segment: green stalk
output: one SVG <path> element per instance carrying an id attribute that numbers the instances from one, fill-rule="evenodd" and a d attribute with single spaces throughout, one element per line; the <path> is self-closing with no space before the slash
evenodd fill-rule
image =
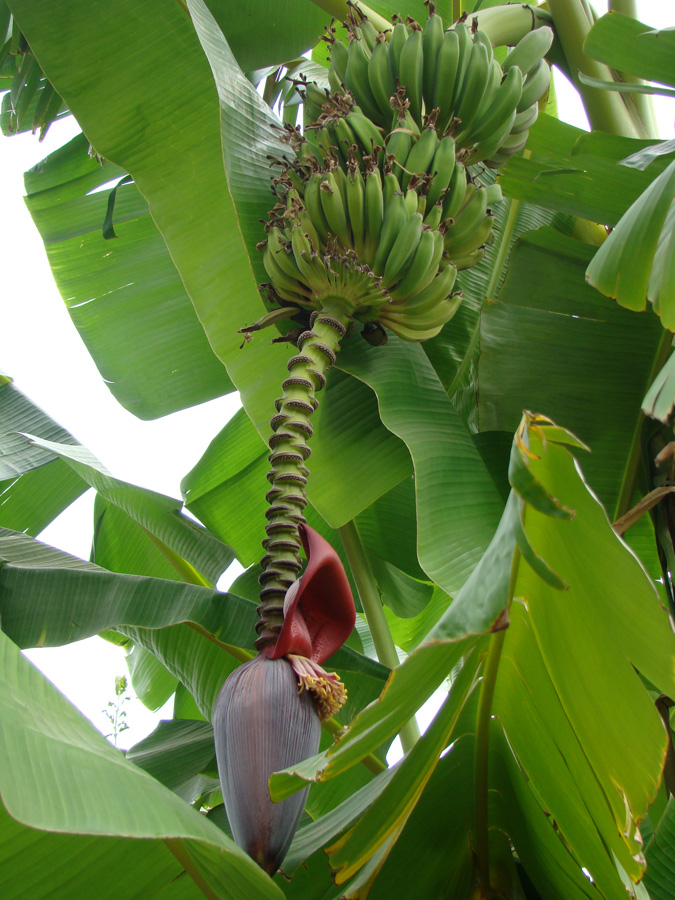
<path id="1" fill-rule="evenodd" d="M 560 41 L 572 73 L 574 83 L 581 97 L 592 128 L 623 136 L 637 137 L 637 130 L 628 110 L 618 93 L 590 87 L 579 82 L 577 74 L 580 71 L 587 75 L 604 80 L 613 80 L 611 70 L 606 66 L 586 55 L 583 50 L 583 45 L 591 27 L 583 6 L 580 0 L 549 0 L 548 7 L 554 22 L 556 34 Z"/>
<path id="2" fill-rule="evenodd" d="M 483 303 L 489 298 L 493 298 L 496 292 L 509 249 L 521 201 L 511 200 L 508 216 L 502 233 L 499 249 L 492 270 L 489 282 L 487 286 Z M 479 340 L 481 316 L 479 315 L 471 336 L 470 342 L 459 367 L 447 391 L 448 396 L 452 398 L 462 381 L 471 362 Z"/>
<path id="3" fill-rule="evenodd" d="M 614 523 L 628 511 L 631 507 L 641 461 L 641 435 L 645 417 L 640 410 L 633 433 L 627 462 L 624 471 L 613 519 Z M 647 388 L 650 387 L 667 360 L 672 349 L 673 333 L 664 329 L 657 348 L 647 382 Z"/>
<path id="4" fill-rule="evenodd" d="M 503 645 L 507 628 L 492 634 L 483 676 L 477 714 L 474 763 L 475 819 L 474 851 L 476 862 L 478 883 L 482 896 L 489 896 L 490 881 L 488 797 L 489 742 L 492 705 Z M 508 593 L 508 609 L 514 594 L 521 554 L 519 549 L 515 545 L 511 566 Z"/>
<path id="5" fill-rule="evenodd" d="M 348 18 L 350 11 L 350 5 L 344 0 L 311 0 L 315 5 L 322 9 L 338 21 L 344 22 Z M 356 0 L 351 5 L 356 6 L 361 13 L 368 19 L 375 28 L 381 31 L 390 31 L 392 28 L 392 23 L 378 14 L 363 3 Z"/>
<path id="6" fill-rule="evenodd" d="M 313 433 L 310 419 L 318 403 L 315 395 L 325 386 L 325 373 L 334 362 L 350 319 L 339 297 L 325 301 L 323 310 L 313 316 L 310 330 L 303 333 L 298 340 L 299 352 L 288 361 L 288 376 L 282 384 L 283 395 L 276 401 L 277 413 L 271 420 L 272 435 L 269 442 L 272 468 L 267 477 L 271 484 L 267 499 L 270 505 L 267 514 L 266 538 L 263 544 L 266 554 L 261 561 L 262 569 L 258 629 L 260 636 L 256 642 L 256 650 L 275 641 L 283 623 L 283 601 L 287 590 L 296 579 L 302 566 L 301 555 L 302 546 L 298 526 L 305 521 L 306 487 L 309 471 L 304 464 L 311 452 L 307 444 Z"/>
<path id="7" fill-rule="evenodd" d="M 462 0 L 452 0 L 452 23 L 457 22 L 461 18 L 462 12 Z"/>
<path id="8" fill-rule="evenodd" d="M 343 543 L 368 625 L 372 635 L 375 648 L 379 661 L 393 669 L 399 664 L 398 654 L 384 612 L 378 588 L 356 526 L 353 520 L 338 528 Z M 413 717 L 401 730 L 400 737 L 404 753 L 408 753 L 420 736 L 416 721 Z"/>
<path id="9" fill-rule="evenodd" d="M 633 105 L 639 124 L 645 138 L 658 137 L 658 130 L 655 118 L 652 96 L 643 94 L 625 95 L 625 103 Z M 637 5 L 636 0 L 609 0 L 608 8 L 610 12 L 617 12 L 639 21 Z M 645 84 L 644 80 L 630 74 L 621 72 L 621 76 L 627 84 Z"/>

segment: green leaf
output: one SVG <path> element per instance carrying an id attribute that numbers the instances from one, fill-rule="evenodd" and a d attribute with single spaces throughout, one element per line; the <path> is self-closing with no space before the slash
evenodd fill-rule
<path id="1" fill-rule="evenodd" d="M 647 866 L 647 872 L 645 878 L 645 884 L 648 889 L 651 900 L 673 900 L 675 892 L 675 801 L 671 795 L 664 814 L 656 829 L 655 833 L 646 850 Z"/>
<path id="2" fill-rule="evenodd" d="M 161 494 L 113 478 L 98 461 L 86 449 L 44 440 L 27 434 L 24 438 L 34 445 L 58 456 L 65 462 L 104 499 L 118 507 L 159 542 L 173 552 L 172 560 L 177 566 L 181 565 L 198 580 L 193 583 L 206 583 L 189 571 L 191 567 L 202 574 L 209 584 L 215 584 L 222 573 L 234 559 L 232 549 L 181 512 L 181 502 Z"/>
<path id="3" fill-rule="evenodd" d="M 627 209 L 650 184 L 666 165 L 665 161 L 656 161 L 648 173 L 616 165 L 630 155 L 653 144 L 653 140 L 639 140 L 596 132 L 590 134 L 543 114 L 533 126 L 528 143 L 528 158 L 514 156 L 500 172 L 500 183 L 506 195 L 606 225 L 615 225 Z"/>
<path id="4" fill-rule="evenodd" d="M 4 380 L 0 386 L 0 525 L 11 529 L 36 535 L 60 513 L 87 489 L 86 483 L 54 454 L 47 450 L 28 443 L 18 432 L 29 431 L 41 437 L 77 446 L 77 440 L 37 407 L 8 380 Z"/>
<path id="5" fill-rule="evenodd" d="M 675 403 L 675 354 L 671 354 L 647 392 L 641 404 L 644 414 L 667 424 L 671 416 Z"/>
<path id="6" fill-rule="evenodd" d="M 391 780 L 362 817 L 352 828 L 327 850 L 336 882 L 341 885 L 356 872 L 390 841 L 394 841 L 399 836 L 437 764 L 442 751 L 447 747 L 465 703 L 476 682 L 476 655 L 465 657 L 464 664 L 447 697 L 428 729 L 401 762 Z M 389 853 L 386 848 L 378 857 L 378 869 L 383 865 Z"/>
<path id="7" fill-rule="evenodd" d="M 218 829 L 140 769 L 132 765 L 101 736 L 20 653 L 6 636 L 0 633 L 0 695 L 3 763 L 0 767 L 0 791 L 5 810 L 16 822 L 35 830 L 85 834 L 85 854 L 70 861 L 68 866 L 77 876 L 87 865 L 87 843 L 106 836 L 171 841 L 179 853 L 184 853 L 197 877 L 218 897 L 232 900 L 247 891 L 256 896 L 273 898 L 283 896 L 264 873 Z M 16 839 L 12 842 L 14 853 L 20 840 L 31 840 L 28 831 L 14 827 Z M 60 853 L 48 866 L 50 871 L 58 870 L 64 861 Z M 154 868 L 160 863 L 153 850 Z M 105 803 L 100 800 L 105 785 Z M 58 846 L 58 841 L 49 848 L 53 852 Z M 18 871 L 12 866 L 9 877 Z M 25 844 L 21 855 L 26 859 Z"/>
<path id="8" fill-rule="evenodd" d="M 481 429 L 514 431 L 524 409 L 543 410 L 556 421 L 564 422 L 592 451 L 584 454 L 582 463 L 587 479 L 609 510 L 615 508 L 633 438 L 637 411 L 645 392 L 662 330 L 654 317 L 638 316 L 610 303 L 584 283 L 584 272 L 595 249 L 546 228 L 522 238 L 513 250 L 509 273 L 497 301 L 486 308 L 481 325 L 482 354 L 479 373 Z"/>
<path id="9" fill-rule="evenodd" d="M 583 84 L 605 90 L 630 94 L 630 93 L 654 95 L 667 96 L 675 97 L 675 90 L 664 88 L 660 88 L 652 85 L 627 83 L 608 81 L 592 77 L 579 72 L 579 81 Z"/>
<path id="10" fill-rule="evenodd" d="M 376 390 L 382 422 L 406 442 L 414 463 L 418 534 L 418 558 L 426 574 L 450 594 L 458 590 L 480 558 L 496 527 L 502 504 L 492 479 L 461 420 L 421 347 L 392 337 L 384 348 L 373 348 L 362 339 L 345 347 L 337 363 Z"/>
<path id="11" fill-rule="evenodd" d="M 674 65 L 675 61 L 675 36 L 670 29 L 655 30 L 629 17 L 615 12 L 601 17 L 595 24 L 588 35 L 584 44 L 584 52 L 615 69 L 635 75 L 648 81 L 657 81 L 675 87 Z"/>
<path id="12" fill-rule="evenodd" d="M 214 760 L 215 752 L 213 733 L 210 723 L 200 721 L 174 720 L 160 722 L 155 730 L 147 737 L 127 751 L 126 758 L 145 771 L 166 787 L 190 803 L 208 789 L 218 786 L 217 778 L 201 775 L 205 770 L 215 768 Z"/>
<path id="13" fill-rule="evenodd" d="M 154 418 L 219 396 L 234 389 L 223 366 L 208 345 L 204 332 L 165 244 L 136 185 L 128 184 L 118 188 L 115 209 L 116 242 L 104 241 L 103 229 L 109 192 L 96 189 L 124 173 L 120 167 L 97 161 L 88 154 L 89 142 L 80 134 L 26 175 L 27 205 L 46 247 L 48 259 L 69 312 L 101 374 L 120 403 L 142 418 Z"/>
<path id="14" fill-rule="evenodd" d="M 126 654 L 126 660 L 134 693 L 141 702 L 149 709 L 153 711 L 159 710 L 175 692 L 177 685 L 177 679 L 151 654 L 139 645 L 133 645 Z"/>
<path id="15" fill-rule="evenodd" d="M 605 295 L 615 298 L 619 304 L 633 310 L 645 310 L 647 300 L 652 302 L 654 310 L 660 317 L 664 328 L 672 331 L 675 327 L 675 249 L 672 243 L 675 224 L 675 160 L 668 167 L 630 207 L 597 253 L 587 269 L 587 280 Z"/>
<path id="16" fill-rule="evenodd" d="M 11 5 L 18 23 L 48 76 L 82 126 L 97 153 L 132 176 L 138 190 L 146 200 L 216 355 L 222 360 L 237 353 L 240 341 L 235 332 L 246 320 L 226 305 L 231 296 L 259 312 L 263 310 L 239 231 L 223 173 L 216 95 L 208 65 L 189 19 L 180 5 L 172 4 L 158 16 L 154 0 L 126 0 L 116 9 L 120 21 L 125 21 L 125 29 L 111 29 L 108 3 L 76 0 L 66 18 L 55 5 L 19 0 Z M 173 334 L 174 348 L 179 350 L 183 335 Z M 180 85 L 180 89 L 168 90 L 168 85 Z"/>
<path id="17" fill-rule="evenodd" d="M 21 647 L 57 646 L 97 634 L 105 629 L 123 626 L 136 626 L 159 629 L 179 623 L 190 622 L 213 637 L 222 646 L 247 647 L 254 639 L 253 627 L 256 620 L 255 605 L 235 595 L 220 593 L 212 589 L 173 581 L 112 573 L 78 559 L 18 533 L 0 529 L 0 596 L 0 609 L 4 631 Z"/>

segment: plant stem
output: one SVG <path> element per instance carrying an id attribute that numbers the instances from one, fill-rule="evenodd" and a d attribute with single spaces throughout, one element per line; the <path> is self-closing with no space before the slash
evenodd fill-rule
<path id="1" fill-rule="evenodd" d="M 501 236 L 501 240 L 498 252 L 492 268 L 490 280 L 486 289 L 483 305 L 487 299 L 493 299 L 497 289 L 505 261 L 510 248 L 511 239 L 515 226 L 520 204 L 520 200 L 511 200 L 508 216 Z M 474 353 L 479 341 L 480 331 L 481 314 L 479 313 L 469 344 L 459 367 L 450 385 L 447 389 L 447 394 L 451 399 L 460 385 L 473 358 Z"/>
<path id="2" fill-rule="evenodd" d="M 635 426 L 631 442 L 630 448 L 612 521 L 616 521 L 628 511 L 631 507 L 639 470 L 641 457 L 641 436 L 645 415 L 640 410 Z M 667 360 L 672 349 L 673 333 L 664 329 L 655 353 L 654 360 L 647 381 L 647 389 L 650 387 Z"/>
<path id="3" fill-rule="evenodd" d="M 581 97 L 592 128 L 623 136 L 636 137 L 637 131 L 625 104 L 618 93 L 590 87 L 580 83 L 576 74 L 580 71 L 587 75 L 605 80 L 613 80 L 611 70 L 606 66 L 586 55 L 583 50 L 583 45 L 591 27 L 582 4 L 579 0 L 549 0 L 548 6 L 554 22 L 556 34 L 560 41 L 572 73 L 574 83 Z"/>
<path id="4" fill-rule="evenodd" d="M 492 705 L 503 645 L 507 628 L 492 634 L 483 676 L 477 714 L 474 765 L 475 817 L 475 834 L 474 851 L 476 862 L 478 883 L 482 896 L 489 896 L 490 876 L 489 852 L 488 799 L 489 742 Z M 515 545 L 511 565 L 508 594 L 508 609 L 514 594 L 521 554 L 519 549 Z"/>
<path id="5" fill-rule="evenodd" d="M 644 94 L 635 94 L 626 96 L 625 103 L 633 105 L 638 122 L 639 129 L 643 132 L 642 136 L 647 138 L 658 137 L 658 129 L 655 119 L 652 97 Z M 608 8 L 610 12 L 617 12 L 634 19 L 639 20 L 636 0 L 609 0 Z M 621 72 L 621 76 L 628 84 L 645 84 L 644 80 L 630 74 Z"/>
<path id="6" fill-rule="evenodd" d="M 385 616 L 378 588 L 356 526 L 353 520 L 338 528 L 343 543 L 368 625 L 372 635 L 375 648 L 379 661 L 393 669 L 399 664 L 398 654 Z M 420 734 L 414 717 L 403 728 L 400 733 L 401 743 L 405 754 L 409 751 L 419 738 Z"/>
<path id="7" fill-rule="evenodd" d="M 327 299 L 321 312 L 313 315 L 310 329 L 298 338 L 299 352 L 287 362 L 289 375 L 282 383 L 283 396 L 276 401 L 277 414 L 271 420 L 272 435 L 269 441 L 271 470 L 267 476 L 272 486 L 266 495 L 270 506 L 267 512 L 266 538 L 263 543 L 266 554 L 261 561 L 260 619 L 256 626 L 260 636 L 255 645 L 258 650 L 275 641 L 283 623 L 283 601 L 288 588 L 297 578 L 301 567 L 301 542 L 298 526 L 305 521 L 303 512 L 307 502 L 305 491 L 309 472 L 304 464 L 311 452 L 307 444 L 313 433 L 310 418 L 319 404 L 315 395 L 325 386 L 325 373 L 335 361 L 341 339 L 346 332 L 350 317 L 337 297 L 334 302 Z"/>
<path id="8" fill-rule="evenodd" d="M 344 0 L 311 0 L 315 5 L 322 9 L 338 21 L 344 22 L 348 18 L 350 11 L 349 4 Z M 370 21 L 375 28 L 381 31 L 388 31 L 392 29 L 392 23 L 381 16 L 364 4 L 356 0 L 351 4 L 357 7 L 360 12 Z"/>

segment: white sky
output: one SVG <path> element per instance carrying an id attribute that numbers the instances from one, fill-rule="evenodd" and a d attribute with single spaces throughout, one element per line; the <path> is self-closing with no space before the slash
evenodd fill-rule
<path id="1" fill-rule="evenodd" d="M 2 274 L 2 329 L 0 333 L 0 368 L 15 379 L 15 385 L 71 432 L 105 464 L 114 476 L 179 498 L 179 482 L 200 457 L 209 443 L 237 408 L 236 394 L 153 422 L 142 422 L 122 408 L 107 390 L 76 331 L 53 282 L 43 246 L 23 202 L 23 172 L 71 138 L 78 130 L 70 119 L 53 126 L 41 145 L 32 134 L 0 139 L 0 270 Z M 102 732 L 110 730 L 102 711 L 114 696 L 115 675 L 127 674 L 123 651 L 97 637 L 64 647 L 29 651 L 25 653 Z M 41 539 L 80 557 L 88 558 L 92 531 L 93 491 L 86 493 L 42 533 Z M 117 744 L 126 749 L 154 729 L 158 718 L 135 699 L 125 706 L 129 727 Z M 580 127 L 588 127 L 579 98 L 563 78 L 555 80 L 561 117 Z M 671 0 L 638 0 L 641 20 L 657 28 L 675 25 Z M 657 97 L 656 101 L 662 137 L 673 137 L 674 101 Z M 607 2 L 595 2 L 598 12 L 606 12 Z M 170 716 L 170 706 L 162 711 Z"/>

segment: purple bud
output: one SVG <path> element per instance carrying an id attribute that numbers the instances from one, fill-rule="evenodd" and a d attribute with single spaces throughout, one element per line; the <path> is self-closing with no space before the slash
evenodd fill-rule
<path id="1" fill-rule="evenodd" d="M 321 727 L 315 702 L 306 690 L 300 691 L 297 676 L 285 658 L 273 660 L 259 656 L 239 667 L 228 677 L 216 701 L 213 722 L 218 769 L 229 823 L 236 843 L 270 874 L 276 872 L 288 850 L 304 807 L 308 788 L 278 803 L 273 803 L 269 797 L 268 780 L 272 773 L 297 763 L 318 752 Z"/>

